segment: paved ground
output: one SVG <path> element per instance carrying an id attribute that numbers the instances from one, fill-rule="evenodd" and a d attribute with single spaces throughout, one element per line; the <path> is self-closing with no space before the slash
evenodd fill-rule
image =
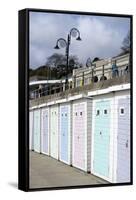
<path id="1" fill-rule="evenodd" d="M 67 186 L 82 185 L 86 185 L 103 184 L 107 184 L 107 182 L 95 176 L 84 172 L 76 168 L 72 167 L 71 167 L 48 156 L 40 154 L 34 152 L 30 152 L 30 188 L 34 188 L 53 187 Z"/>

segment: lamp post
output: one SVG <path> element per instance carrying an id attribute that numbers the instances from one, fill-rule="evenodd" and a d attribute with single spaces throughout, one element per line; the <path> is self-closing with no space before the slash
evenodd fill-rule
<path id="1" fill-rule="evenodd" d="M 66 40 L 63 38 L 59 38 L 56 43 L 56 47 L 55 45 L 54 49 L 60 49 L 60 47 L 62 48 L 66 48 L 66 79 L 65 84 L 66 82 L 66 89 L 68 85 L 68 80 L 69 64 L 69 48 L 71 41 L 71 37 L 75 37 L 77 39 L 75 40 L 81 41 L 80 33 L 78 29 L 74 28 L 72 28 L 69 33 L 67 37 L 67 40 Z"/>

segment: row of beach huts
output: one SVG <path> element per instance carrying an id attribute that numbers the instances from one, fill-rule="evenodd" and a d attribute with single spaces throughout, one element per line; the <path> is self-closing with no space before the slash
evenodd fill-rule
<path id="1" fill-rule="evenodd" d="M 53 100 L 50 102 L 31 107 L 30 106 L 29 119 L 29 149 L 39 153 L 45 154 L 65 163 L 68 165 L 78 168 L 84 171 L 95 175 L 112 183 L 121 183 L 130 181 L 130 83 L 126 84 L 118 85 L 99 90 L 88 92 L 86 95 L 80 94 L 57 100 Z"/>

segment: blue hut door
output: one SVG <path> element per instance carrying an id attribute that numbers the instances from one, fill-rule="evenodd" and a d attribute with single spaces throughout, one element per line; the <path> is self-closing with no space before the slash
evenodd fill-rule
<path id="1" fill-rule="evenodd" d="M 49 130 L 48 125 L 48 120 L 49 122 L 48 113 L 48 109 L 44 109 L 43 111 L 42 109 L 42 126 L 41 130 L 42 138 L 42 153 L 48 154 L 48 138 L 49 140 L 48 135 L 49 131 L 48 128 Z"/>
<path id="2" fill-rule="evenodd" d="M 117 143 L 117 182 L 129 182 L 130 180 L 130 99 L 128 98 L 122 98 L 118 100 L 118 126 Z"/>
<path id="3" fill-rule="evenodd" d="M 95 173 L 105 177 L 109 177 L 109 157 L 110 139 L 110 100 L 108 100 L 96 102 L 95 108 L 95 112 L 94 129 L 94 156 L 93 165 L 94 171 Z"/>
<path id="4" fill-rule="evenodd" d="M 61 107 L 61 113 L 60 111 L 61 117 L 61 148 L 60 157 L 61 155 L 60 159 L 66 162 L 68 162 L 68 106 L 63 106 L 65 107 Z"/>
<path id="5" fill-rule="evenodd" d="M 34 110 L 34 149 L 36 152 L 40 152 L 40 110 L 36 110 L 35 112 Z"/>

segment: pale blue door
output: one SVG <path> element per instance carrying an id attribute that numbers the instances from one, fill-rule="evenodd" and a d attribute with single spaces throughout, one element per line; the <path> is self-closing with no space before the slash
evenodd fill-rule
<path id="1" fill-rule="evenodd" d="M 100 175 L 107 177 L 109 176 L 109 157 L 110 139 L 110 100 L 105 100 L 107 101 L 102 101 L 96 102 L 95 111 L 94 116 L 95 114 L 94 127 L 94 172 Z"/>
<path id="2" fill-rule="evenodd" d="M 35 110 L 34 113 L 34 149 L 36 152 L 40 152 L 40 110 Z"/>
<path id="3" fill-rule="evenodd" d="M 60 127 L 61 131 L 60 130 L 61 134 L 61 142 L 60 146 L 61 144 L 60 154 L 61 160 L 66 161 L 64 162 L 68 162 L 68 113 L 69 115 L 68 110 L 68 106 L 63 106 L 62 108 L 61 106 L 60 116 L 61 114 L 60 118 L 61 116 L 61 123 Z"/>

